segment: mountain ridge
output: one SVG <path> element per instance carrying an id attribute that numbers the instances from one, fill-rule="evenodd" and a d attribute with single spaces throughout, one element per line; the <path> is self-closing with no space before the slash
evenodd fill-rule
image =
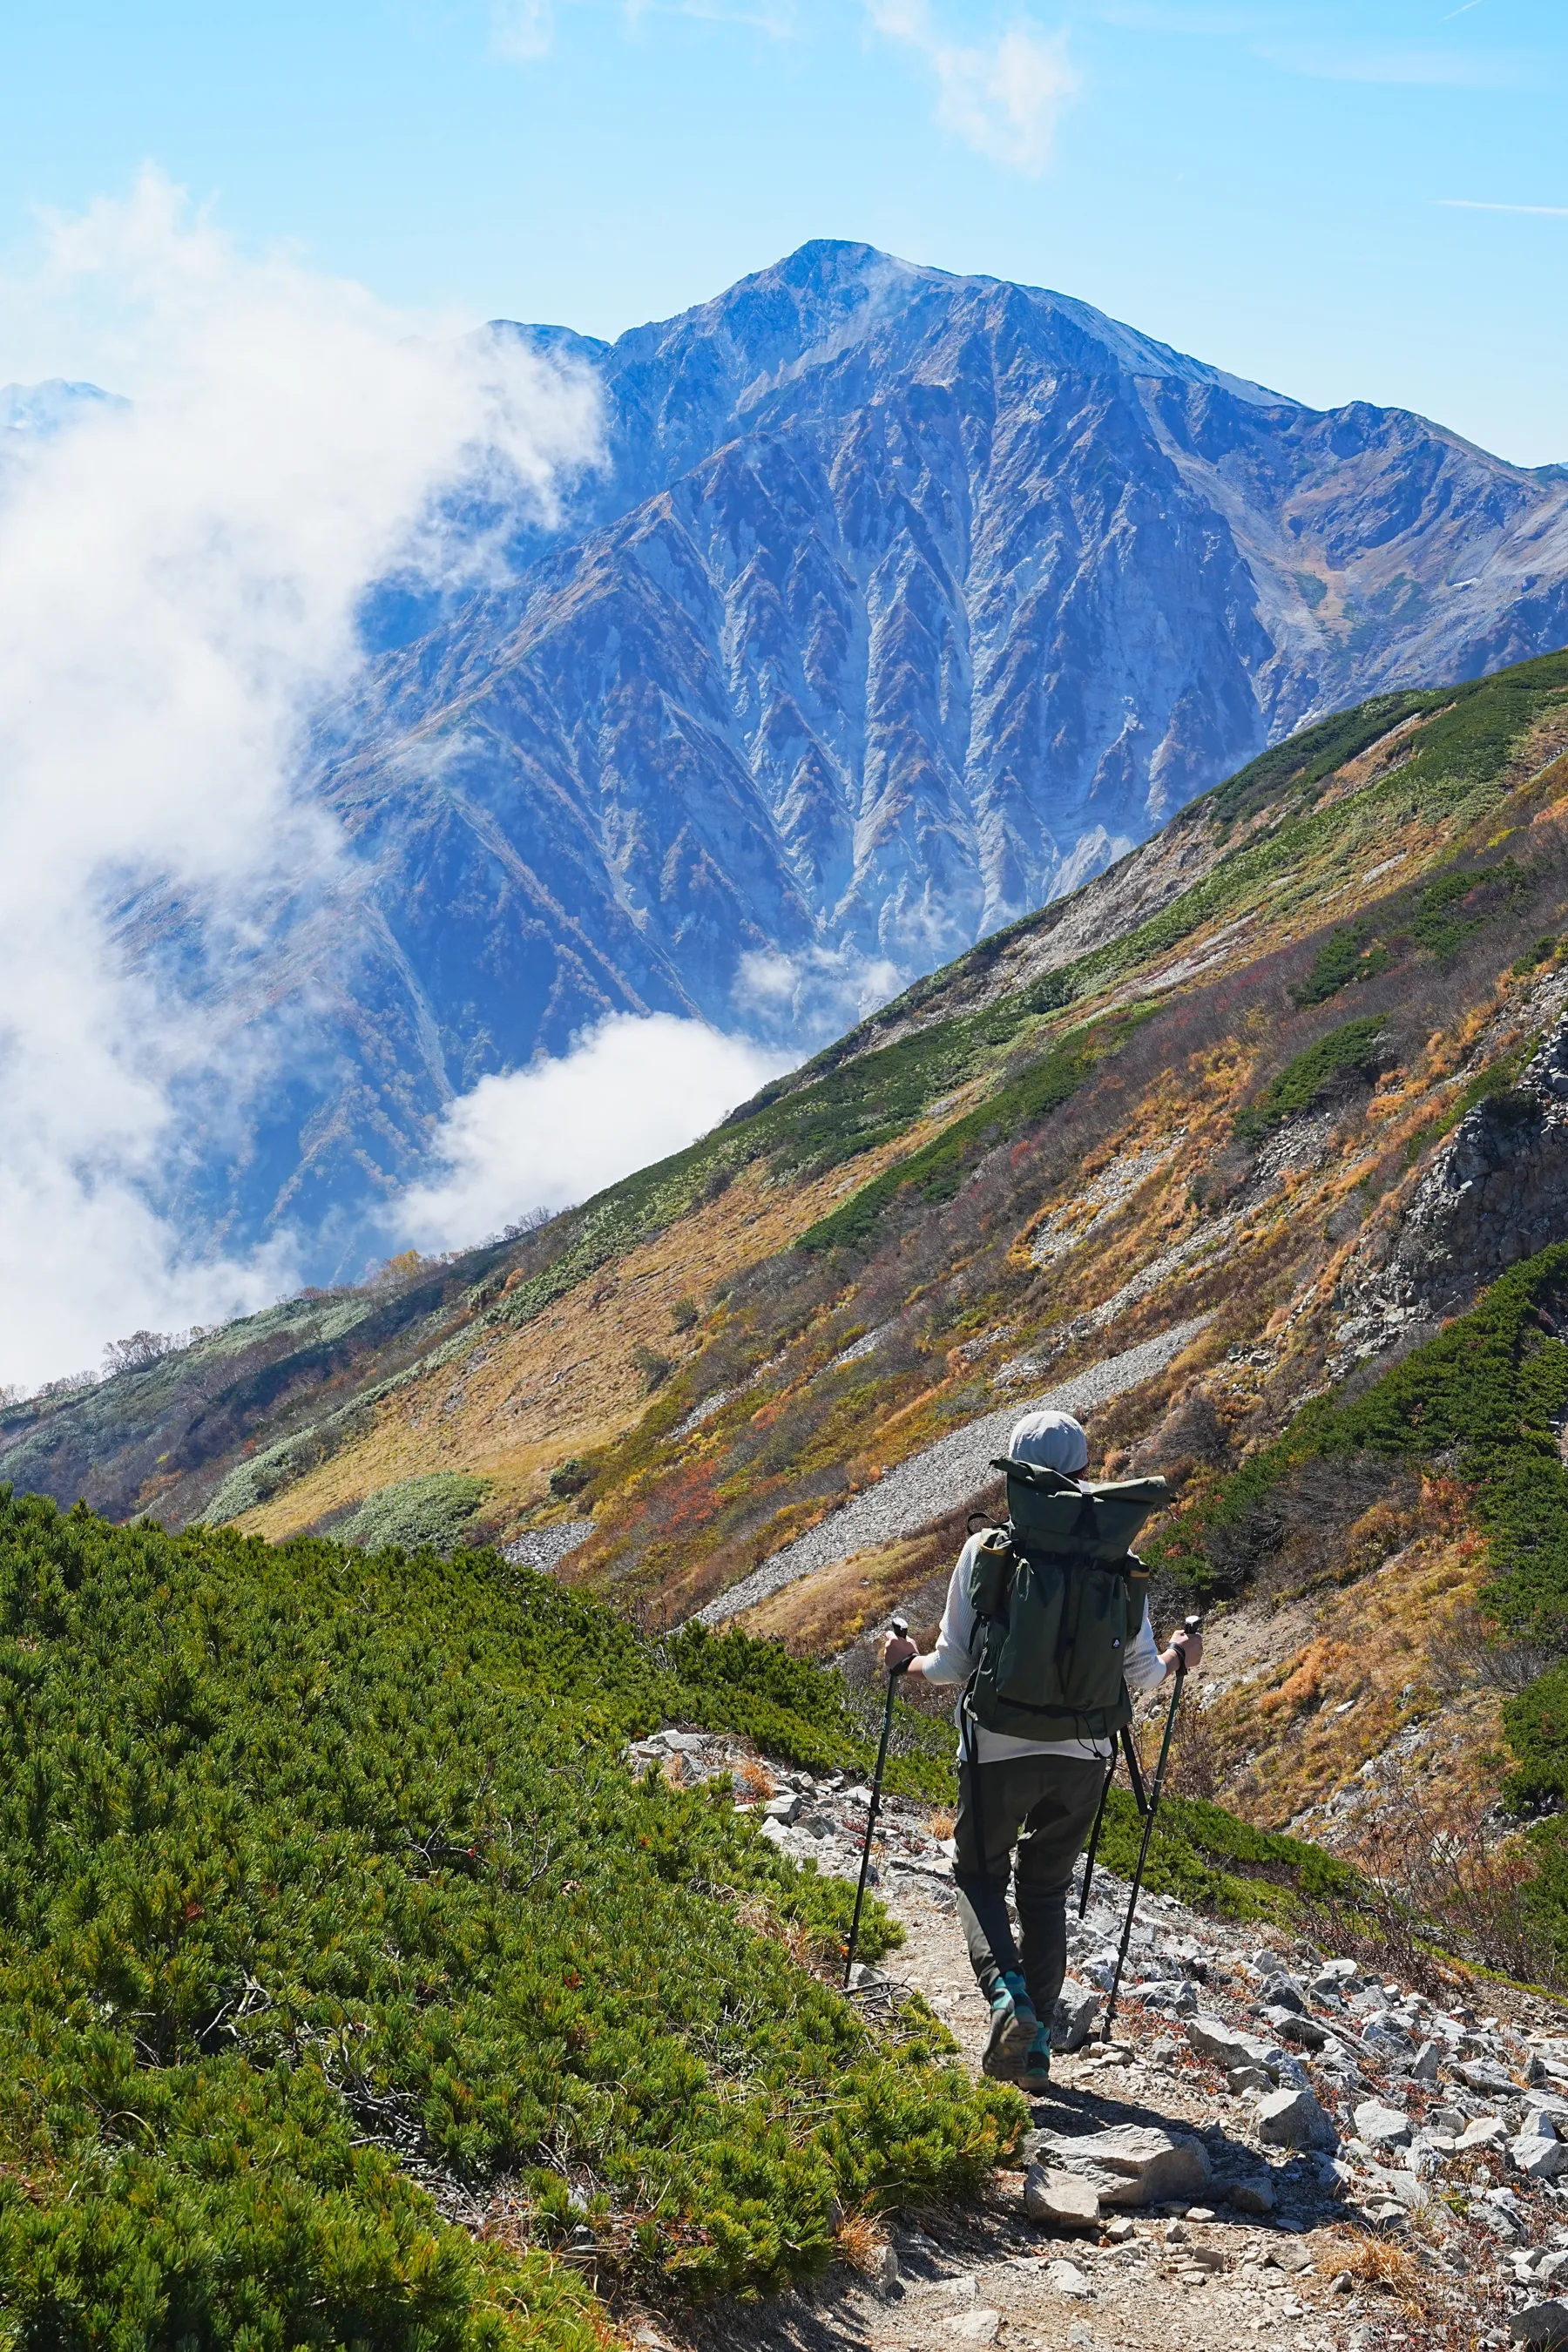
<path id="1" fill-rule="evenodd" d="M 161 1201 L 179 1229 L 241 1250 L 289 1230 L 312 1276 L 333 1281 L 384 1247 L 397 1196 L 426 1173 L 443 1113 L 482 1077 L 525 1068 L 613 1013 L 673 1013 L 797 1052 L 827 1042 L 879 1000 L 1119 859 L 1187 800 L 1323 710 L 1470 676 L 1568 639 L 1568 479 L 1508 466 L 1422 419 L 1361 403 L 1321 413 L 1172 352 L 1070 298 L 898 262 L 867 247 L 822 239 L 692 310 L 605 344 L 562 328 L 491 327 L 595 372 L 605 401 L 604 467 L 569 482 L 557 524 L 516 523 L 509 581 L 448 606 L 395 580 L 366 603 L 372 658 L 353 691 L 318 719 L 306 782 L 346 845 L 345 877 L 324 902 L 318 877 L 267 910 L 267 938 L 225 1017 L 292 1022 L 311 1045 L 256 1095 L 239 1148 L 184 1154 Z M 128 911 L 122 938 L 132 961 L 179 957 L 178 917 L 153 893 Z M 505 541 L 507 519 L 479 509 L 447 523 Z"/>

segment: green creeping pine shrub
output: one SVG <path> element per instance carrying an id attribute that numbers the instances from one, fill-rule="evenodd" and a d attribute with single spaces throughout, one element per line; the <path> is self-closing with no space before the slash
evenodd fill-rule
<path id="1" fill-rule="evenodd" d="M 843 1940 L 853 1890 L 784 1863 L 720 1788 L 681 1791 L 621 1763 L 623 1743 L 668 1719 L 774 1733 L 783 1747 L 869 1760 L 837 1680 L 737 1635 L 682 1635 L 661 1658 L 608 1610 L 477 1551 L 458 1561 L 301 1539 L 277 1549 L 228 1529 L 121 1528 L 0 1488 L 0 2294 L 9 2343 L 30 2348 L 364 2347 L 367 2352 L 587 2352 L 603 2338 L 601 2311 L 551 2256 L 579 2193 L 609 2271 L 689 2294 L 773 2287 L 826 2261 L 837 2208 L 964 2190 L 1009 2147 L 1026 2118 L 1013 2093 L 965 2078 L 940 2027 L 914 2010 L 891 2045 L 789 1956 L 785 1927 L 830 1950 Z M 527 2251 L 477 2246 L 442 2220 L 403 2158 L 479 2195 L 504 2175 L 525 2202 Z M 891 1923 L 873 1909 L 867 1953 L 888 1948 Z"/>
<path id="2" fill-rule="evenodd" d="M 1394 960 L 1388 950 L 1380 943 L 1367 944 L 1364 926 L 1334 929 L 1318 948 L 1307 980 L 1291 987 L 1289 992 L 1296 1003 L 1304 1008 L 1323 1003 L 1347 986 L 1377 976 L 1392 967 Z"/>
<path id="3" fill-rule="evenodd" d="M 440 1551 L 451 1551 L 489 1492 L 489 1481 L 464 1474 L 435 1473 L 410 1478 L 374 1492 L 334 1532 L 336 1540 L 374 1550 L 395 1546 L 415 1550 L 427 1545 Z"/>
<path id="4" fill-rule="evenodd" d="M 1382 1024 L 1374 1017 L 1363 1017 L 1329 1032 L 1282 1068 L 1255 1103 L 1236 1116 L 1235 1132 L 1247 1141 L 1258 1142 L 1270 1129 L 1314 1108 L 1347 1080 L 1372 1081 L 1389 1062 Z"/>

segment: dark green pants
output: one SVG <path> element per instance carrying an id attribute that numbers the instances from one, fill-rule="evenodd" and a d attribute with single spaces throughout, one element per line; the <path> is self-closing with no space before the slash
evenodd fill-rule
<path id="1" fill-rule="evenodd" d="M 1036 2014 L 1048 2026 L 1067 1969 L 1066 1899 L 1077 1859 L 1088 1841 L 1103 1787 L 1105 1765 L 1089 1759 L 1026 1756 L 960 1767 L 953 1874 L 969 1954 L 981 1989 L 990 2000 L 1003 1974 L 1022 1971 Z M 1021 1963 L 1005 1900 L 1010 1870 L 1013 1878 L 1022 1948 Z"/>

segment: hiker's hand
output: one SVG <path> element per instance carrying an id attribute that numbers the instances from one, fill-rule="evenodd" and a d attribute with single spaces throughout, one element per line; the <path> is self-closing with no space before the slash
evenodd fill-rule
<path id="1" fill-rule="evenodd" d="M 910 1638 L 890 1634 L 885 1643 L 882 1655 L 883 1667 L 890 1674 L 908 1667 L 919 1655 L 918 1646 Z"/>
<path id="2" fill-rule="evenodd" d="M 1201 1664 L 1203 1653 L 1203 1636 L 1200 1630 L 1190 1631 L 1184 1630 L 1173 1637 L 1164 1656 L 1167 1673 L 1175 1672 L 1179 1659 L 1190 1673 Z"/>

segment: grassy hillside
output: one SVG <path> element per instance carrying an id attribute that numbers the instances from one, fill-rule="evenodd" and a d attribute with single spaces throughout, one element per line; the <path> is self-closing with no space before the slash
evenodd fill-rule
<path id="1" fill-rule="evenodd" d="M 458 1563 L 303 1541 L 276 1549 L 228 1530 L 126 1529 L 0 1493 L 0 2256 L 9 2341 L 40 2347 L 88 2342 L 589 2347 L 603 2339 L 600 2310 L 561 2249 L 585 2229 L 601 2276 L 688 2294 L 776 2284 L 827 2259 L 838 2212 L 973 2184 L 1019 2126 L 1017 2102 L 954 2071 L 942 2030 L 914 2014 L 880 2034 L 795 1956 L 840 1950 L 851 1890 L 784 1864 L 719 1787 L 686 1792 L 619 1763 L 622 1743 L 670 1719 L 750 1734 L 807 1762 L 866 1756 L 835 1680 L 736 1635 L 650 1650 L 613 1612 L 479 1554 Z M 499 2222 L 483 2243 L 443 2217 L 458 2210 Z M 946 1778 L 917 1748 L 894 1779 Z M 868 1952 L 887 1941 L 873 1910 Z"/>

